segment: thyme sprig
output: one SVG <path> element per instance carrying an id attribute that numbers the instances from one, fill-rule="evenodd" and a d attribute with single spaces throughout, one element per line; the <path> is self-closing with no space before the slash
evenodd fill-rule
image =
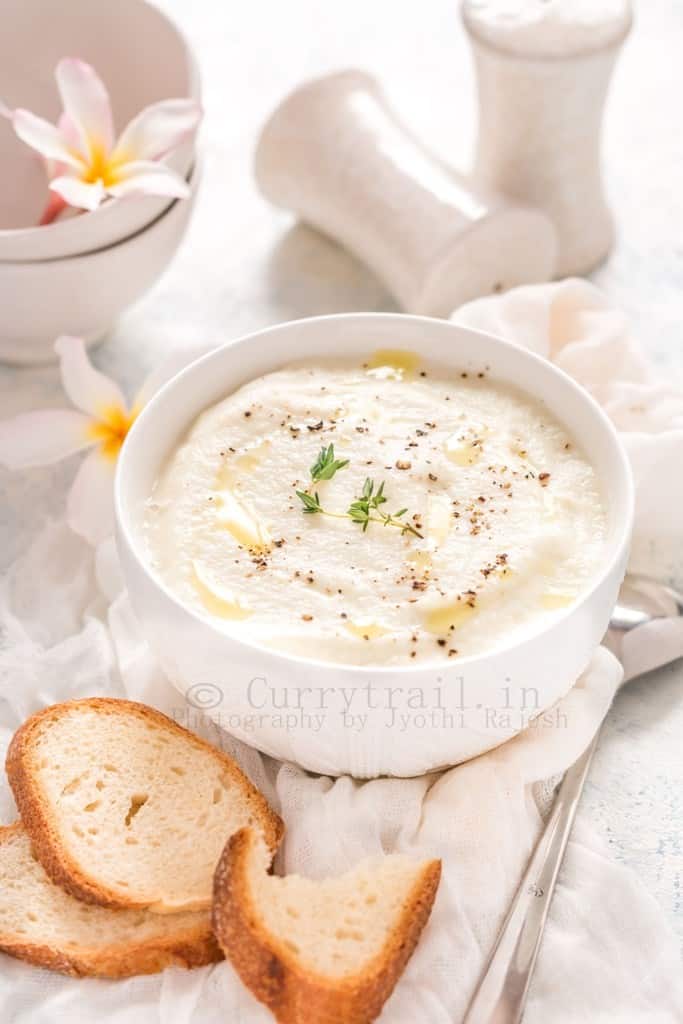
<path id="1" fill-rule="evenodd" d="M 403 519 L 409 509 L 403 508 L 393 513 L 387 513 L 381 508 L 388 500 L 384 493 L 384 480 L 376 487 L 373 479 L 369 477 L 365 480 L 361 495 L 354 500 L 345 512 L 335 512 L 323 507 L 318 492 L 296 490 L 296 494 L 302 502 L 302 513 L 307 514 L 321 514 L 336 518 L 347 518 L 361 526 L 362 531 L 366 532 L 370 522 L 374 522 L 400 529 L 402 535 L 408 533 L 420 538 L 424 537 L 413 525 Z M 310 467 L 311 483 L 331 479 L 339 469 L 345 468 L 349 464 L 349 460 L 335 460 L 333 444 L 323 447 L 315 463 Z"/>
<path id="2" fill-rule="evenodd" d="M 391 514 L 383 512 L 380 506 L 388 501 L 384 493 L 384 483 L 383 481 L 375 491 L 374 481 L 370 478 L 366 478 L 361 496 L 350 505 L 347 514 L 353 521 L 361 525 L 363 532 L 367 531 L 369 522 L 380 522 L 385 526 L 391 526 L 400 528 L 401 534 L 410 533 L 419 538 L 423 536 L 414 526 L 407 522 L 401 521 L 409 509 L 403 508 Z"/>
<path id="3" fill-rule="evenodd" d="M 297 490 L 296 493 L 302 502 L 303 506 L 302 512 L 311 514 L 316 513 L 323 513 L 324 511 L 321 505 L 318 493 L 310 494 L 312 493 Z"/>
<path id="4" fill-rule="evenodd" d="M 349 464 L 349 460 L 336 460 L 334 456 L 334 445 L 330 444 L 328 447 L 323 446 L 315 462 L 310 468 L 311 482 L 316 483 L 322 480 L 328 480 L 332 479 L 338 470 L 345 468 Z"/>

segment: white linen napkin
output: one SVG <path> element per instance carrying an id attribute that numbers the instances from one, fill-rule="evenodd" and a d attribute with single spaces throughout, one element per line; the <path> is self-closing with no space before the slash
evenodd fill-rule
<path id="1" fill-rule="evenodd" d="M 283 815 L 287 828 L 281 868 L 317 876 L 346 869 L 364 855 L 393 850 L 443 858 L 443 875 L 433 914 L 416 951 L 380 1019 L 385 1024 L 453 1024 L 460 1021 L 551 802 L 555 780 L 587 745 L 607 710 L 622 673 L 614 658 L 600 648 L 586 673 L 559 705 L 552 726 L 531 728 L 502 747 L 439 776 L 365 781 L 312 777 L 296 767 L 272 762 L 227 736 L 186 707 L 161 674 L 140 635 L 120 579 L 112 540 L 94 551 L 60 522 L 51 522 L 37 536 L 0 582 L 0 742 L 3 748 L 25 716 L 51 702 L 92 694 L 119 695 L 149 701 L 205 735 L 234 755 Z M 494 332 L 551 358 L 592 392 L 621 430 L 636 472 L 637 514 L 632 568 L 683 580 L 678 548 L 683 450 L 683 395 L 655 382 L 630 338 L 623 319 L 592 286 L 580 280 L 523 288 L 502 296 L 469 303 L 453 316 L 459 322 Z M 579 823 L 574 832 L 551 911 L 525 1018 L 528 1024 L 675 1024 L 683 1014 L 683 992 L 676 944 L 659 907 L 632 873 L 612 862 L 603 842 Z M 96 1020 L 102 1024 L 262 1024 L 273 1018 L 244 988 L 228 963 L 192 971 L 171 969 L 157 976 L 114 982 L 67 979 L 2 956 L 0 960 L 0 1019 L 9 1024 L 57 1024 Z M 629 674 L 683 652 L 683 629 L 654 627 L 638 633 L 626 660 Z M 5 781 L 0 784 L 0 818 L 8 823 L 16 813 Z"/>

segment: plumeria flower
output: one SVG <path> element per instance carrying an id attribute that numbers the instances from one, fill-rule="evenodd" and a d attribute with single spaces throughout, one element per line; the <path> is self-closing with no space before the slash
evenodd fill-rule
<path id="1" fill-rule="evenodd" d="M 45 410 L 30 412 L 0 423 L 0 464 L 14 470 L 52 464 L 78 451 L 90 449 L 77 473 L 67 499 L 67 521 L 73 530 L 93 544 L 97 544 L 113 533 L 113 479 L 118 454 L 129 430 L 143 406 L 161 385 L 198 354 L 187 351 L 176 353 L 148 377 L 131 405 L 127 404 L 119 387 L 115 382 L 94 368 L 89 359 L 82 339 L 62 335 L 54 345 L 60 360 L 63 388 L 76 409 Z"/>
<path id="2" fill-rule="evenodd" d="M 189 189 L 183 178 L 160 160 L 194 133 L 201 118 L 201 108 L 193 101 L 185 99 L 169 99 L 148 106 L 132 119 L 116 140 L 109 95 L 104 84 L 91 66 L 80 59 L 64 58 L 57 64 L 56 79 L 63 106 L 63 112 L 56 126 L 23 108 L 10 113 L 14 129 L 19 138 L 46 158 L 50 188 L 56 197 L 40 223 L 49 223 L 66 204 L 86 210 L 95 210 L 107 196 L 120 197 L 137 193 L 183 198 L 188 197 Z"/>

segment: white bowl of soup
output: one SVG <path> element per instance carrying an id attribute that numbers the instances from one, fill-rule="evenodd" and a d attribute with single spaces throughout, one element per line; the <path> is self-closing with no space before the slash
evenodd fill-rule
<path id="1" fill-rule="evenodd" d="M 629 466 L 614 429 L 591 397 L 552 364 L 505 341 L 443 321 L 402 315 L 362 313 L 307 319 L 267 329 L 214 350 L 171 380 L 143 411 L 123 446 L 115 485 L 118 543 L 130 595 L 146 636 L 179 693 L 230 733 L 272 755 L 325 774 L 413 775 L 461 762 L 507 740 L 544 712 L 572 687 L 603 637 L 625 569 L 634 506 Z"/>

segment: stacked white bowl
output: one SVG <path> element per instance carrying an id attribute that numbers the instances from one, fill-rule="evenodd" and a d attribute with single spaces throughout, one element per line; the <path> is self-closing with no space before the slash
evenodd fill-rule
<path id="1" fill-rule="evenodd" d="M 153 284 L 171 260 L 189 220 L 201 176 L 194 141 L 183 144 L 165 162 L 187 179 L 191 190 L 187 200 L 153 196 L 132 196 L 106 200 L 95 212 L 67 214 L 49 225 L 37 226 L 48 199 L 46 172 L 39 156 L 17 138 L 10 121 L 0 118 L 0 313 L 0 361 L 27 364 L 54 360 L 53 342 L 59 334 L 76 334 L 92 344 L 106 334 L 118 316 Z M 141 0 L 119 0 L 114 4 L 96 4 L 89 0 L 0 0 L 0 99 L 11 109 L 21 106 L 55 123 L 61 111 L 53 72 L 63 57 L 78 57 L 92 65 L 108 87 L 117 131 L 149 104 L 169 98 L 200 99 L 199 76 L 189 46 L 177 28 L 158 9 Z"/>

